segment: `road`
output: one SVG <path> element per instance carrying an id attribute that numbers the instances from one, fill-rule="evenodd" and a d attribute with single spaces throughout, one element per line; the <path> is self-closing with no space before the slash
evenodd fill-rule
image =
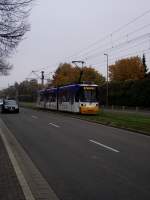
<path id="1" fill-rule="evenodd" d="M 60 114 L 59 113 L 38 111 L 22 108 L 20 114 L 1 114 L 0 116 L 17 139 L 21 144 L 52 188 L 60 200 L 98 200 L 102 199 L 113 200 L 150 200 L 150 137 L 143 135 L 123 130 L 84 121 Z"/>

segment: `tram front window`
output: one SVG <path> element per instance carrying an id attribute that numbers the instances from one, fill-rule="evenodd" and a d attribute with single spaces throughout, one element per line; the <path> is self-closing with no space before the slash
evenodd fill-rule
<path id="1" fill-rule="evenodd" d="M 85 88 L 81 88 L 80 93 L 80 101 L 83 102 L 97 102 L 97 95 L 96 88 L 94 87 L 83 87 Z"/>

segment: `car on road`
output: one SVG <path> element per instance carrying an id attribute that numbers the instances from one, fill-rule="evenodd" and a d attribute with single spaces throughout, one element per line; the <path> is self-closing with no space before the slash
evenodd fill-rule
<path id="1" fill-rule="evenodd" d="M 7 99 L 3 100 L 2 110 L 1 108 L 2 113 L 7 112 L 12 112 L 19 113 L 19 105 L 17 101 L 15 100 L 8 100 Z"/>
<path id="2" fill-rule="evenodd" d="M 0 99 L 0 107 L 2 107 L 3 103 L 3 99 Z"/>
<path id="3" fill-rule="evenodd" d="M 3 99 L 0 99 L 0 112 L 2 109 L 3 103 Z"/>

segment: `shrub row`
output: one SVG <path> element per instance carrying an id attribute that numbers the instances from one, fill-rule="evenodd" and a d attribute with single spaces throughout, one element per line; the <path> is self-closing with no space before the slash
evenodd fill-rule
<path id="1" fill-rule="evenodd" d="M 109 85 L 109 92 L 108 99 L 109 105 L 129 106 L 150 107 L 150 81 L 149 79 L 145 80 L 141 80 L 133 81 L 133 80 L 121 82 L 110 82 Z M 104 85 L 99 87 L 99 100 L 101 105 L 105 105 L 106 103 L 106 84 Z"/>

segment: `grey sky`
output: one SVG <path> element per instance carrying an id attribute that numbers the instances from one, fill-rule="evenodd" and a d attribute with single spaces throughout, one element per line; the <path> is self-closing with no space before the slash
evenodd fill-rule
<path id="1" fill-rule="evenodd" d="M 74 59 L 86 59 L 87 65 L 93 65 L 98 70 L 105 75 L 105 58 L 102 53 L 106 49 L 131 39 L 131 40 L 143 34 L 150 33 L 150 26 L 147 27 L 135 34 L 125 37 L 123 36 L 145 25 L 149 25 L 150 13 L 124 29 L 120 32 L 108 37 L 105 41 L 101 41 L 94 46 L 87 48 L 84 52 L 72 57 L 69 56 L 73 55 L 104 36 L 109 34 L 114 30 L 130 21 L 144 12 L 150 9 L 150 0 L 81 0 L 37 0 L 29 18 L 29 21 L 31 25 L 31 31 L 26 34 L 26 39 L 21 43 L 14 54 L 9 60 L 15 66 L 10 76 L 4 77 L 0 77 L 0 88 L 9 86 L 7 84 L 12 84 L 16 81 L 20 82 L 26 78 L 32 70 L 39 70 L 44 66 L 46 73 L 54 71 L 60 62 L 70 62 Z M 142 41 L 138 40 L 133 46 L 141 42 L 143 46 L 139 46 L 138 50 L 148 49 L 150 46 L 150 40 L 145 36 Z M 125 52 L 121 55 L 119 51 L 117 51 L 111 56 L 117 57 L 132 53 L 137 50 L 136 46 L 133 52 L 127 47 L 123 46 L 122 50 Z M 90 59 L 90 56 L 96 53 L 101 55 Z M 150 54 L 146 53 L 147 61 L 149 61 Z M 109 60 L 113 63 L 113 58 Z M 142 42 L 145 38 L 145 44 Z M 123 38 L 118 40 L 116 39 L 122 37 Z M 143 52 L 141 50 L 140 56 Z"/>

